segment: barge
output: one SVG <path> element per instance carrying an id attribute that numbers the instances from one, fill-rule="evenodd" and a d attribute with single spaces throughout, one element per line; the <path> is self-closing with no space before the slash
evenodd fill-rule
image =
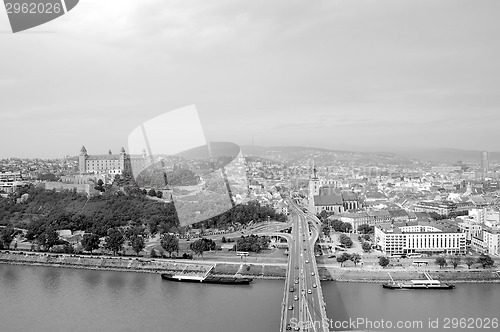
<path id="1" fill-rule="evenodd" d="M 409 282 L 402 282 L 404 283 L 395 282 L 391 275 L 389 274 L 391 282 L 386 283 L 382 284 L 383 288 L 395 290 L 408 290 L 413 289 L 432 290 L 430 289 L 439 290 L 447 290 L 454 289 L 455 285 L 447 283 L 443 283 L 438 280 L 432 279 L 430 275 L 426 272 L 423 272 L 427 279 L 410 280 Z"/>
<path id="2" fill-rule="evenodd" d="M 180 282 L 193 282 L 215 284 L 242 285 L 247 285 L 249 284 L 254 280 L 251 278 L 227 277 L 219 276 L 197 276 L 181 275 L 165 274 L 161 274 L 161 278 L 165 280 L 175 281 Z"/>

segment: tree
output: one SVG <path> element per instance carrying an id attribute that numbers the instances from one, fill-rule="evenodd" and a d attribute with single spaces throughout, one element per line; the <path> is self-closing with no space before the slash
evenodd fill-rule
<path id="1" fill-rule="evenodd" d="M 90 234 L 86 233 L 88 234 L 84 234 L 83 239 L 82 237 L 81 243 L 83 250 L 88 251 L 92 254 L 93 250 L 95 250 L 99 249 L 100 241 L 99 236 L 96 234 Z"/>
<path id="2" fill-rule="evenodd" d="M 361 256 L 359 254 L 355 253 L 351 255 L 350 254 L 350 259 L 355 265 L 356 267 L 357 265 L 361 260 Z"/>
<path id="3" fill-rule="evenodd" d="M 371 252 L 370 251 L 372 247 L 372 245 L 368 242 L 363 242 L 362 247 L 363 251 L 367 252 Z"/>
<path id="4" fill-rule="evenodd" d="M 493 260 L 489 255 L 483 254 L 477 259 L 477 263 L 481 264 L 483 267 L 483 269 L 492 267 L 494 265 L 494 261 Z"/>
<path id="5" fill-rule="evenodd" d="M 11 244 L 15 237 L 15 236 L 20 232 L 13 229 L 15 228 L 8 226 L 10 227 L 6 227 L 1 230 L 0 231 L 0 249 L 9 249 Z"/>
<path id="6" fill-rule="evenodd" d="M 461 257 L 457 256 L 453 256 L 450 260 L 451 263 L 454 269 L 459 265 L 461 261 Z"/>
<path id="7" fill-rule="evenodd" d="M 350 237 L 344 234 L 340 234 L 339 238 L 339 242 L 347 248 L 351 248 L 353 244 L 353 242 Z"/>
<path id="8" fill-rule="evenodd" d="M 203 252 L 205 251 L 205 247 L 204 243 L 202 239 L 198 239 L 198 240 L 192 243 L 191 242 L 190 248 L 199 256 L 203 256 Z"/>
<path id="9" fill-rule="evenodd" d="M 107 234 L 108 234 L 105 239 L 104 248 L 113 252 L 114 255 L 117 255 L 118 252 L 123 249 L 123 245 L 125 241 L 124 235 L 123 234 L 121 230 L 117 228 L 109 228 Z"/>
<path id="10" fill-rule="evenodd" d="M 168 252 L 171 257 L 172 253 L 173 252 L 178 252 L 179 248 L 179 241 L 177 237 L 171 234 L 166 233 L 162 236 L 160 244 L 163 249 Z"/>
<path id="11" fill-rule="evenodd" d="M 332 229 L 333 227 L 334 231 L 338 232 L 342 231 L 343 227 L 343 223 L 344 224 L 341 220 L 335 219 L 334 221 L 333 219 L 332 225 Z"/>
<path id="12" fill-rule="evenodd" d="M 143 236 L 138 234 L 134 234 L 130 237 L 129 244 L 136 253 L 138 257 L 139 255 L 139 254 L 145 247 L 145 241 Z"/>
<path id="13" fill-rule="evenodd" d="M 383 267 L 384 268 L 390 264 L 390 261 L 387 257 L 383 256 L 381 257 L 379 257 L 379 265 Z"/>
<path id="14" fill-rule="evenodd" d="M 45 250 L 50 250 L 53 246 L 58 244 L 60 242 L 58 233 L 52 228 L 48 228 L 37 237 L 37 240 L 40 245 L 44 246 Z"/>
<path id="15" fill-rule="evenodd" d="M 226 243 L 227 241 L 224 235 L 221 240 L 222 243 Z"/>
<path id="16" fill-rule="evenodd" d="M 445 257 L 440 256 L 435 259 L 435 263 L 440 266 L 441 269 L 443 267 L 448 265 L 447 261 Z"/>
<path id="17" fill-rule="evenodd" d="M 328 226 L 324 226 L 323 228 L 323 232 L 325 236 L 329 236 L 330 234 L 330 228 Z"/>
<path id="18" fill-rule="evenodd" d="M 150 256 L 152 258 L 157 258 L 158 256 L 155 249 L 153 249 L 155 248 L 151 249 Z"/>
<path id="19" fill-rule="evenodd" d="M 341 253 L 343 254 L 337 257 L 337 261 L 340 262 L 342 268 L 344 262 L 345 262 L 351 259 L 351 255 L 347 253 L 343 252 L 345 253 Z"/>
<path id="20" fill-rule="evenodd" d="M 374 232 L 374 227 L 367 224 L 363 224 L 359 226 L 358 227 L 358 232 L 362 234 L 370 234 Z"/>
<path id="21" fill-rule="evenodd" d="M 474 258 L 468 256 L 468 257 L 465 258 L 465 263 L 468 267 L 468 269 L 470 269 L 472 265 L 476 262 Z"/>
<path id="22" fill-rule="evenodd" d="M 348 232 L 352 231 L 352 224 L 348 223 L 343 223 L 341 231 L 344 232 Z"/>
<path id="23" fill-rule="evenodd" d="M 149 196 L 154 197 L 156 196 L 156 192 L 153 188 L 149 190 L 148 193 Z"/>

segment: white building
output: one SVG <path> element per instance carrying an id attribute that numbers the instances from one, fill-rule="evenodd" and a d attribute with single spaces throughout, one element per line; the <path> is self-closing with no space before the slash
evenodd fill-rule
<path id="1" fill-rule="evenodd" d="M 24 182 L 22 176 L 21 172 L 0 172 L 0 191 L 4 191 L 6 193 L 10 193 L 15 192 L 18 187 L 21 187 L 26 186 L 26 182 Z"/>
<path id="2" fill-rule="evenodd" d="M 375 227 L 375 244 L 387 255 L 400 255 L 410 253 L 439 253 L 463 255 L 466 253 L 466 234 L 453 230 L 446 225 L 441 223 L 417 222 L 393 224 L 390 223 L 380 224 Z"/>

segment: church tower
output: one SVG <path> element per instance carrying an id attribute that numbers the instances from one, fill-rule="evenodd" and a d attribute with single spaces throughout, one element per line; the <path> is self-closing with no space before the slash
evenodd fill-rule
<path id="1" fill-rule="evenodd" d="M 313 166 L 313 170 L 311 174 L 311 176 L 309 180 L 309 198 L 308 196 L 309 202 L 309 211 L 314 212 L 315 212 L 315 207 L 314 196 L 318 196 L 320 193 L 320 182 L 317 176 L 316 168 L 317 167 Z"/>
<path id="2" fill-rule="evenodd" d="M 313 166 L 313 170 L 309 181 L 309 191 L 310 195 L 315 196 L 319 195 L 320 193 L 320 182 L 317 176 L 316 166 Z"/>
<path id="3" fill-rule="evenodd" d="M 81 174 L 86 172 L 86 162 L 88 155 L 85 146 L 82 146 L 79 157 L 79 171 Z"/>

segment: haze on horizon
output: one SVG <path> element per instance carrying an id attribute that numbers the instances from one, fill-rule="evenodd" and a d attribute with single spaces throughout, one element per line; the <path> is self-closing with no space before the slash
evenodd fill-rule
<path id="1" fill-rule="evenodd" d="M 498 151 L 497 143 L 500 139 L 500 19 L 500 2 L 494 0 L 474 1 L 454 0 L 300 1 L 179 1 L 85 0 L 68 14 L 45 25 L 26 32 L 10 35 L 7 14 L 0 9 L 0 157 L 31 157 L 50 158 L 78 154 L 83 144 L 91 155 L 105 153 L 110 149 L 116 154 L 123 145 L 127 149 L 127 137 L 134 128 L 151 118 L 187 105 L 196 104 L 207 140 L 232 142 L 241 145 L 276 146 L 308 146 L 344 150 L 385 151 L 422 148 L 451 148 Z"/>

